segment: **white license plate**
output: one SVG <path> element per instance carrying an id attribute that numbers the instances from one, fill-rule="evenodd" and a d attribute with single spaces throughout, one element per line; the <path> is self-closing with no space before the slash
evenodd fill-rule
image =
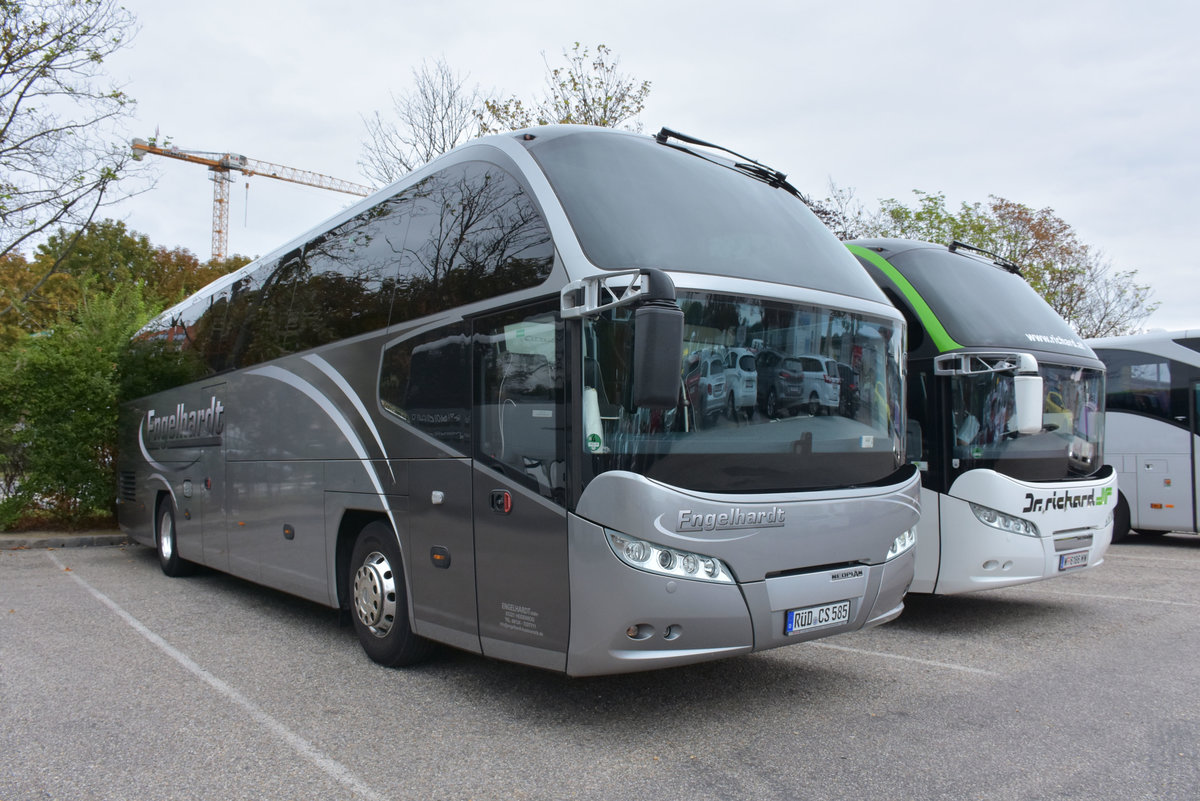
<path id="1" fill-rule="evenodd" d="M 1070 553 L 1060 555 L 1059 564 L 1059 570 L 1062 571 L 1086 566 L 1088 562 L 1088 551 L 1081 551 L 1079 552 Z"/>
<path id="2" fill-rule="evenodd" d="M 789 635 L 812 629 L 844 623 L 848 621 L 850 616 L 850 600 L 846 600 L 828 604 L 789 611 L 786 616 L 785 633 Z"/>

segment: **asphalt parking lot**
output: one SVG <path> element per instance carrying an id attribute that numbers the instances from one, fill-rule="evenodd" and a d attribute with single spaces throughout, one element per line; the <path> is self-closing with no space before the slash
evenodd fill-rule
<path id="1" fill-rule="evenodd" d="M 580 680 L 448 650 L 421 668 L 391 671 L 369 662 L 336 612 L 209 571 L 183 580 L 162 576 L 153 551 L 136 545 L 0 552 L 0 801 L 24 799 L 726 799 L 1196 799 L 1200 782 L 1200 537 L 1174 535 L 1114 544 L 1103 566 L 1037 584 L 950 598 L 911 597 L 901 619 L 877 629 L 725 661 L 666 671 Z"/>

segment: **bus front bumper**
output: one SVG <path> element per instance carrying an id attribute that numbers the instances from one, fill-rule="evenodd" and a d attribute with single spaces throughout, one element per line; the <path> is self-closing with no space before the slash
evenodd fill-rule
<path id="1" fill-rule="evenodd" d="M 884 623 L 899 615 L 914 573 L 915 548 L 881 565 L 860 564 L 775 577 L 748 583 L 715 583 L 668 578 L 632 568 L 618 560 L 606 543 L 603 529 L 577 518 L 572 521 L 570 555 L 571 623 L 566 672 L 571 676 L 600 675 L 656 669 L 733 656 L 821 638 Z M 786 631 L 793 612 L 801 613 L 794 618 L 800 625 L 793 634 Z"/>

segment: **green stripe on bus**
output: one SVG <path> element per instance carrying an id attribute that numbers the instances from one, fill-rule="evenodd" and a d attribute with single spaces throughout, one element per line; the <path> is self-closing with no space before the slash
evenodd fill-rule
<path id="1" fill-rule="evenodd" d="M 878 254 L 859 245 L 847 245 L 848 249 L 855 255 L 867 260 L 884 272 L 897 286 L 913 308 L 923 326 L 940 352 L 945 352 L 963 347 L 950 336 L 927 303 L 905 277 L 892 265 Z"/>

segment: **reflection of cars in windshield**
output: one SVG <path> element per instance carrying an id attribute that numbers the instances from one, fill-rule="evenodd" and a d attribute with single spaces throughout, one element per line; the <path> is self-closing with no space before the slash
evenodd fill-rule
<path id="1" fill-rule="evenodd" d="M 726 406 L 725 387 L 725 367 L 723 359 L 707 349 L 687 359 L 684 375 L 684 387 L 698 423 L 710 421 L 722 412 Z"/>
<path id="2" fill-rule="evenodd" d="M 750 350 L 742 348 L 732 348 L 727 352 L 725 362 L 726 396 L 726 413 L 731 419 L 735 419 L 738 411 L 742 412 L 748 417 L 752 417 L 757 400 L 757 371 L 754 355 Z"/>
<path id="3" fill-rule="evenodd" d="M 760 408 L 770 417 L 777 417 L 782 408 L 794 415 L 804 406 L 812 416 L 824 410 L 831 414 L 838 409 L 841 379 L 838 374 L 836 361 L 830 358 L 812 355 L 788 356 L 775 350 L 767 349 L 759 353 L 756 358 L 758 381 L 757 393 Z"/>

